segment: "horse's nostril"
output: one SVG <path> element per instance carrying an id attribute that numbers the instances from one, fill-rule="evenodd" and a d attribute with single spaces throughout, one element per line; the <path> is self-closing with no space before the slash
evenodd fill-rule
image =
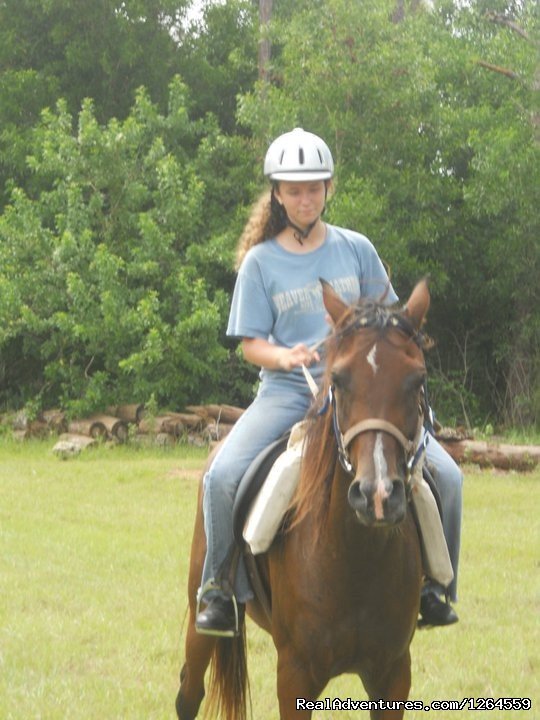
<path id="1" fill-rule="evenodd" d="M 367 508 L 367 500 L 366 496 L 362 490 L 361 487 L 360 481 L 353 481 L 349 488 L 348 495 L 348 499 L 349 503 L 353 509 L 357 512 L 365 512 Z"/>
<path id="2" fill-rule="evenodd" d="M 390 521 L 396 524 L 402 521 L 405 517 L 407 504 L 406 499 L 405 486 L 403 480 L 397 479 L 392 481 L 392 491 L 387 503 L 387 509 Z"/>
<path id="3" fill-rule="evenodd" d="M 392 481 L 392 488 L 391 497 L 394 502 L 405 502 L 405 487 L 404 482 L 400 479 L 396 479 Z"/>

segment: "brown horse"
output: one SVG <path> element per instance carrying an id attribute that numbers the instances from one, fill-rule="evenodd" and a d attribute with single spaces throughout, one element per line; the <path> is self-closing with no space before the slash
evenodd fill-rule
<path id="1" fill-rule="evenodd" d="M 324 281 L 322 299 L 335 327 L 327 345 L 326 395 L 330 399 L 328 412 L 313 413 L 305 442 L 305 458 L 289 526 L 266 553 L 258 557 L 259 570 L 271 598 L 271 620 L 256 600 L 248 604 L 247 613 L 272 636 L 277 652 L 277 687 L 281 720 L 311 717 L 315 702 L 331 678 L 346 672 L 359 674 L 369 698 L 371 718 L 381 720 L 402 718 L 411 680 L 409 647 L 417 624 L 422 572 L 419 538 L 408 504 L 408 484 L 422 425 L 421 400 L 425 371 L 421 326 L 429 305 L 427 283 L 419 282 L 404 309 L 397 310 L 369 300 L 348 307 Z M 204 674 L 213 659 L 209 717 L 241 720 L 246 717 L 246 661 L 245 626 L 241 638 L 215 638 L 195 633 L 196 593 L 201 580 L 205 549 L 200 490 L 199 506 L 193 538 L 189 584 L 190 615 L 186 643 L 186 654 L 176 706 L 179 720 L 194 720 L 204 695 Z"/>

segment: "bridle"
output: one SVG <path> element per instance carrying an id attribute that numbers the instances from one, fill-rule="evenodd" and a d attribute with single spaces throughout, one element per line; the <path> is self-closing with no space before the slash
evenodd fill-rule
<path id="1" fill-rule="evenodd" d="M 369 418 L 354 424 L 343 433 L 340 427 L 335 386 L 330 384 L 327 397 L 318 414 L 323 414 L 330 406 L 332 410 L 333 428 L 338 451 L 338 457 L 341 465 L 348 474 L 354 474 L 355 470 L 349 455 L 349 448 L 353 440 L 360 435 L 370 431 L 382 432 L 392 436 L 404 450 L 407 472 L 406 485 L 410 485 L 410 479 L 415 468 L 425 452 L 429 439 L 429 433 L 426 428 L 429 428 L 431 421 L 431 412 L 427 403 L 427 393 L 424 385 L 421 402 L 418 407 L 418 420 L 414 437 L 410 439 L 394 424 L 382 418 Z M 375 315 L 371 317 L 367 314 L 360 313 L 355 321 L 339 332 L 336 337 L 340 338 L 356 330 L 372 327 L 384 328 L 392 327 L 402 331 L 422 349 L 425 337 L 401 314 L 390 311 L 386 308 L 376 308 Z"/>
<path id="2" fill-rule="evenodd" d="M 350 458 L 348 450 L 353 440 L 360 435 L 372 431 L 384 432 L 394 437 L 402 448 L 405 454 L 407 473 L 406 483 L 408 484 L 415 467 L 426 449 L 429 439 L 429 433 L 424 430 L 424 410 L 421 403 L 418 408 L 418 421 L 414 439 L 408 439 L 397 426 L 390 422 L 381 418 L 369 418 L 354 424 L 343 434 L 339 424 L 337 403 L 334 386 L 329 387 L 327 402 L 332 408 L 333 428 L 338 450 L 338 458 L 343 469 L 349 474 L 354 474 L 355 470 Z"/>

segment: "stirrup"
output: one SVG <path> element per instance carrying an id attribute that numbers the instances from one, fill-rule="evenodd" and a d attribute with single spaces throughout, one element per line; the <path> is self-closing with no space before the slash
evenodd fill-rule
<path id="1" fill-rule="evenodd" d="M 235 618 L 235 625 L 233 633 L 233 637 L 238 637 L 240 634 L 240 621 L 238 603 L 232 590 L 225 589 L 213 578 L 211 578 L 198 590 L 197 595 L 196 618 L 201 611 L 201 602 L 203 601 L 204 595 L 210 591 L 218 591 L 233 603 L 234 614 Z M 212 635 L 220 636 L 220 632 L 212 633 Z M 231 634 L 223 634 L 223 637 L 231 637 Z"/>

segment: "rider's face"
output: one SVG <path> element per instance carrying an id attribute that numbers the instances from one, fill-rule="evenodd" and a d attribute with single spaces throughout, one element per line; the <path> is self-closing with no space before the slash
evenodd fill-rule
<path id="1" fill-rule="evenodd" d="M 320 217 L 324 209 L 326 198 L 326 186 L 323 180 L 299 182 L 281 181 L 275 190 L 275 195 L 277 199 L 283 206 L 286 211 L 289 218 L 294 224 L 301 228 L 306 228 Z"/>

